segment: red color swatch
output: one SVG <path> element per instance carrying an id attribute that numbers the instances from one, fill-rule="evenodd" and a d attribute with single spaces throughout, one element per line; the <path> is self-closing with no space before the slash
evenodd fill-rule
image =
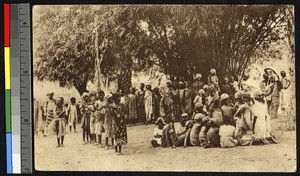
<path id="1" fill-rule="evenodd" d="M 4 4 L 4 45 L 5 47 L 9 47 L 10 45 L 10 4 Z"/>

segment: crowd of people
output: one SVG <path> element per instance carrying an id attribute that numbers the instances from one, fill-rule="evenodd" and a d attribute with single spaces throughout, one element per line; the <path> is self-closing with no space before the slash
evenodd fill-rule
<path id="1" fill-rule="evenodd" d="M 73 96 L 70 100 L 68 105 L 62 96 L 55 100 L 53 91 L 47 94 L 48 98 L 45 104 L 40 105 L 35 100 L 36 132 L 42 131 L 43 135 L 55 134 L 57 137 L 57 147 L 63 146 L 64 138 L 67 130 L 77 132 L 76 124 L 81 124 L 82 137 L 83 143 L 93 143 L 102 147 L 102 136 L 105 136 L 105 150 L 114 145 L 116 154 L 121 154 L 122 146 L 127 143 L 127 131 L 126 126 L 130 125 L 143 124 L 147 125 L 153 123 L 157 125 L 154 130 L 153 140 L 151 141 L 152 147 L 202 146 L 206 148 L 211 147 L 233 147 L 239 145 L 248 145 L 259 142 L 266 144 L 273 142 L 278 143 L 277 139 L 272 135 L 271 130 L 270 120 L 277 117 L 279 105 L 283 111 L 287 106 L 285 95 L 286 91 L 290 85 L 290 81 L 287 79 L 284 71 L 281 72 L 281 79 L 274 70 L 267 68 L 263 76 L 263 80 L 259 86 L 261 91 L 251 92 L 252 87 L 246 84 L 250 76 L 245 73 L 241 79 L 234 75 L 225 75 L 220 82 L 215 69 L 211 69 L 207 80 L 203 79 L 201 74 L 196 74 L 192 85 L 183 81 L 167 82 L 166 86 L 152 89 L 152 86 L 141 83 L 138 90 L 132 87 L 128 93 L 121 91 L 106 94 L 102 91 L 84 93 L 78 102 Z M 175 122 L 179 122 L 178 127 L 174 127 Z M 111 145 L 108 143 L 111 139 Z"/>

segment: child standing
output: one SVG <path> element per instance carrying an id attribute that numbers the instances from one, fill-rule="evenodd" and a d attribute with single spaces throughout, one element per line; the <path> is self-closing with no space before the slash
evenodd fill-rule
<path id="1" fill-rule="evenodd" d="M 95 105 L 94 107 L 96 99 L 96 98 L 94 93 L 91 93 L 90 96 L 90 101 L 89 106 L 88 106 L 91 111 L 90 122 L 90 143 L 96 143 L 95 125 Z"/>
<path id="2" fill-rule="evenodd" d="M 68 118 L 69 116 L 68 122 L 70 130 L 71 133 L 73 127 L 74 132 L 76 132 L 76 125 L 78 117 L 77 111 L 76 98 L 72 97 L 70 100 L 71 103 L 69 107 L 68 108 Z"/>
<path id="3" fill-rule="evenodd" d="M 89 96 L 86 94 L 85 93 L 82 97 L 82 104 L 81 109 L 82 119 L 83 117 L 82 121 L 83 137 L 83 141 L 84 143 L 88 143 L 89 142 L 90 130 L 90 121 L 91 111 L 88 106 L 89 102 Z"/>
<path id="4" fill-rule="evenodd" d="M 98 146 L 99 144 L 101 148 L 102 146 L 102 131 L 104 130 L 103 127 L 104 120 L 106 113 L 106 104 L 104 100 L 105 93 L 102 91 L 101 90 L 98 94 L 98 99 L 95 103 L 95 132 L 97 136 L 98 140 Z"/>
<path id="5" fill-rule="evenodd" d="M 108 150 L 108 149 L 109 143 L 108 145 L 109 138 L 111 138 L 112 146 L 114 146 L 114 138 L 113 123 L 114 117 L 112 115 L 112 106 L 113 102 L 112 97 L 110 94 L 107 98 L 107 105 L 106 103 L 107 111 L 107 115 L 106 113 L 104 121 L 105 133 L 105 142 L 106 146 L 105 149 Z"/>
<path id="6" fill-rule="evenodd" d="M 64 104 L 64 100 L 61 96 L 60 98 L 57 102 L 56 106 L 53 112 L 54 116 L 54 118 L 50 124 L 49 125 L 50 128 L 54 130 L 52 131 L 56 134 L 57 138 L 57 142 L 58 146 L 56 147 L 63 147 L 64 137 L 64 136 L 66 132 L 66 125 L 65 118 L 66 112 Z"/>
<path id="7" fill-rule="evenodd" d="M 114 105 L 113 103 L 112 110 L 112 115 L 114 118 L 113 124 L 114 130 L 115 149 L 115 153 L 118 155 L 121 155 L 122 153 L 122 145 L 126 144 L 127 142 L 127 132 L 125 120 L 126 118 L 125 111 L 123 105 L 120 103 L 121 99 L 120 95 L 118 94 L 114 94 L 113 97 Z"/>

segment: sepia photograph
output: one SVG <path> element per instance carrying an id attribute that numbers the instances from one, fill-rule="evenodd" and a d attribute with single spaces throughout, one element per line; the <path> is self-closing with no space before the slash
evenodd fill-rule
<path id="1" fill-rule="evenodd" d="M 32 9 L 33 60 L 34 148 L 34 168 L 39 171 L 114 171 L 171 172 L 296 172 L 296 91 L 295 68 L 295 26 L 294 5 L 174 5 L 101 5 L 34 5 Z"/>

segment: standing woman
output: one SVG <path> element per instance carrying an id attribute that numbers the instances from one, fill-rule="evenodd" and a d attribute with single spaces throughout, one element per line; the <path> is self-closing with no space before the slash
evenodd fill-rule
<path id="1" fill-rule="evenodd" d="M 277 118 L 278 114 L 279 103 L 280 99 L 280 93 L 282 89 L 282 85 L 278 78 L 276 81 L 275 78 L 275 77 L 273 74 L 270 79 L 271 99 L 271 101 L 269 107 L 269 114 L 271 118 L 272 119 Z"/>
<path id="2" fill-rule="evenodd" d="M 54 110 L 56 106 L 56 102 L 54 98 L 53 99 L 54 95 L 54 92 L 51 92 L 47 94 L 48 100 L 46 100 L 44 107 L 44 114 L 45 112 L 44 116 L 46 117 L 46 130 L 44 134 L 45 137 L 47 135 L 48 127 L 48 126 L 53 119 L 54 117 L 53 110 Z"/>
<path id="3" fill-rule="evenodd" d="M 145 123 L 146 125 L 151 122 L 153 113 L 153 98 L 151 90 L 151 86 L 149 85 L 146 86 L 145 97 L 145 105 L 146 121 Z"/>
<path id="4" fill-rule="evenodd" d="M 34 111 L 35 125 L 36 123 L 35 129 L 36 127 L 35 132 L 35 134 L 39 135 L 40 130 L 41 131 L 43 135 L 44 134 L 45 126 L 44 116 L 44 112 L 42 111 L 44 111 L 43 106 L 40 105 L 39 100 L 38 102 L 35 98 L 34 100 Z"/>
<path id="5" fill-rule="evenodd" d="M 160 116 L 160 101 L 162 97 L 160 93 L 159 92 L 159 88 L 154 88 L 153 91 L 153 118 L 155 122 Z"/>
<path id="6" fill-rule="evenodd" d="M 58 146 L 56 147 L 63 147 L 64 137 L 66 133 L 66 124 L 65 120 L 66 110 L 64 104 L 64 99 L 61 97 L 60 97 L 53 112 L 54 112 L 54 118 L 50 124 L 49 125 L 55 134 L 56 134 L 57 138 L 57 142 Z"/>
<path id="7" fill-rule="evenodd" d="M 130 94 L 128 96 L 128 118 L 131 124 L 135 125 L 137 118 L 137 95 L 135 93 L 135 88 L 131 88 L 130 90 Z"/>
<path id="8" fill-rule="evenodd" d="M 115 152 L 117 155 L 121 155 L 122 153 L 122 145 L 128 144 L 127 143 L 127 132 L 125 120 L 126 118 L 125 111 L 123 105 L 120 103 L 121 99 L 120 95 L 118 94 L 114 94 L 113 96 L 113 100 L 114 102 L 112 108 L 112 115 L 114 119 L 113 122 L 115 146 Z"/>
<path id="9" fill-rule="evenodd" d="M 145 98 L 145 92 L 144 90 L 145 84 L 143 83 L 140 84 L 140 89 L 137 93 L 138 109 L 138 116 L 139 122 L 143 122 L 145 119 L 145 101 L 144 96 Z"/>
<path id="10" fill-rule="evenodd" d="M 289 81 L 286 77 L 286 73 L 283 69 L 281 72 L 281 78 L 282 76 L 281 81 L 282 86 L 281 97 L 280 101 L 281 105 L 281 110 L 284 111 L 287 109 L 289 102 L 288 103 L 288 98 L 287 93 L 288 93 L 287 89 L 289 88 L 291 83 L 290 80 Z"/>

